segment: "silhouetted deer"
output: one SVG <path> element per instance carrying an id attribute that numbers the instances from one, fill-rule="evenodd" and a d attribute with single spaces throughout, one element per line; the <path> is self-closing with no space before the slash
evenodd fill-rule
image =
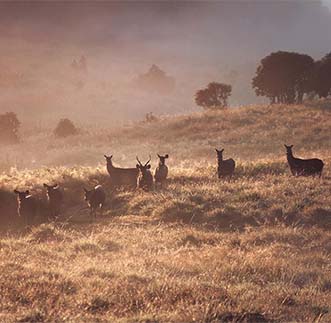
<path id="1" fill-rule="evenodd" d="M 88 189 L 84 188 L 85 196 L 85 201 L 87 202 L 88 206 L 90 209 L 90 215 L 96 219 L 96 212 L 98 208 L 102 208 L 104 205 L 106 197 L 105 193 L 101 185 L 97 185 L 96 187 L 91 190 L 86 190 Z"/>
<path id="2" fill-rule="evenodd" d="M 136 165 L 137 169 L 140 170 L 140 174 L 138 180 L 138 186 L 146 191 L 152 190 L 153 186 L 153 176 L 150 170 L 151 166 L 150 164 L 149 164 L 151 160 L 151 155 L 149 159 L 144 165 L 143 165 L 137 157 L 136 158 L 139 164 Z"/>
<path id="3" fill-rule="evenodd" d="M 161 183 L 161 187 L 166 180 L 168 175 L 168 168 L 165 164 L 165 160 L 170 156 L 167 154 L 163 156 L 162 156 L 158 154 L 157 155 L 159 159 L 159 164 L 155 171 L 155 175 L 154 176 L 155 180 L 155 184 Z"/>
<path id="4" fill-rule="evenodd" d="M 319 175 L 319 177 L 321 177 L 324 164 L 322 160 L 316 158 L 312 159 L 303 159 L 295 158 L 292 151 L 293 145 L 287 146 L 285 143 L 284 147 L 285 146 L 287 154 L 287 159 L 292 175 L 296 176 L 300 176 Z"/>
<path id="5" fill-rule="evenodd" d="M 37 204 L 35 199 L 30 193 L 28 189 L 24 192 L 18 191 L 19 190 L 14 190 L 14 192 L 17 196 L 18 209 L 18 214 L 23 220 L 25 225 L 29 225 L 33 223 L 33 220 L 36 215 L 37 209 Z"/>
<path id="6" fill-rule="evenodd" d="M 233 174 L 235 169 L 235 162 L 234 160 L 230 158 L 230 159 L 223 160 L 223 153 L 224 149 L 218 150 L 219 149 L 215 149 L 217 153 L 218 165 L 218 170 L 217 168 L 218 174 L 218 178 L 226 177 L 227 176 L 232 177 Z"/>
<path id="7" fill-rule="evenodd" d="M 112 161 L 112 157 L 114 156 L 108 156 L 104 155 L 105 158 L 107 162 L 107 170 L 110 176 L 111 184 L 113 187 L 117 187 L 124 186 L 135 189 L 137 186 L 137 181 L 139 173 L 139 170 L 136 168 L 122 168 L 114 167 Z"/>
<path id="8" fill-rule="evenodd" d="M 46 190 L 47 199 L 51 218 L 56 219 L 60 214 L 63 201 L 63 194 L 58 184 L 52 185 L 43 184 L 43 185 Z"/>

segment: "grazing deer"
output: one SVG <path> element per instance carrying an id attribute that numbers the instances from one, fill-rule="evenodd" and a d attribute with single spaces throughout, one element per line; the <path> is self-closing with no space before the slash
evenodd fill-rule
<path id="1" fill-rule="evenodd" d="M 160 183 L 162 187 L 164 185 L 162 184 L 166 181 L 168 173 L 168 168 L 165 164 L 165 160 L 170 157 L 169 156 L 167 153 L 164 157 L 158 154 L 157 155 L 159 159 L 159 164 L 155 171 L 155 175 L 154 176 L 155 180 L 155 184 L 156 184 Z"/>
<path id="2" fill-rule="evenodd" d="M 96 187 L 91 190 L 86 190 L 88 189 L 84 188 L 85 196 L 84 198 L 87 203 L 89 208 L 90 208 L 90 215 L 96 219 L 96 212 L 98 208 L 102 208 L 104 205 L 106 197 L 105 193 L 101 185 L 97 185 Z"/>
<path id="3" fill-rule="evenodd" d="M 151 155 L 149 159 L 144 165 L 143 165 L 137 157 L 136 158 L 139 164 L 136 165 L 137 169 L 141 172 L 140 173 L 138 180 L 138 186 L 146 191 L 152 190 L 153 188 L 153 176 L 150 170 L 151 166 L 150 164 L 149 164 L 151 160 Z"/>
<path id="4" fill-rule="evenodd" d="M 287 155 L 287 159 L 292 175 L 296 176 L 300 176 L 319 175 L 319 177 L 321 177 L 324 165 L 323 161 L 319 159 L 316 158 L 312 159 L 303 159 L 295 158 L 292 151 L 293 145 L 288 146 L 285 144 L 286 151 Z"/>
<path id="5" fill-rule="evenodd" d="M 30 193 L 28 189 L 24 192 L 18 191 L 19 190 L 14 190 L 14 192 L 17 196 L 18 210 L 17 208 L 18 214 L 23 220 L 25 225 L 29 225 L 33 223 L 33 220 L 36 215 L 37 209 L 37 204 L 35 199 Z"/>
<path id="6" fill-rule="evenodd" d="M 235 162 L 234 160 L 230 158 L 230 159 L 223 160 L 223 153 L 224 149 L 218 150 L 219 149 L 215 149 L 217 153 L 218 163 L 218 170 L 217 168 L 218 173 L 218 177 L 219 179 L 223 177 L 229 176 L 231 178 L 234 172 L 235 168 Z"/>
<path id="7" fill-rule="evenodd" d="M 63 194 L 58 184 L 52 185 L 43 184 L 43 185 L 46 190 L 47 199 L 50 212 L 50 215 L 52 219 L 56 219 L 60 214 L 63 201 Z"/>
<path id="8" fill-rule="evenodd" d="M 111 185 L 114 187 L 119 187 L 124 186 L 129 187 L 134 189 L 137 188 L 137 181 L 139 173 L 139 170 L 136 168 L 122 168 L 114 167 L 112 161 L 112 157 L 114 156 L 108 156 L 104 155 L 105 158 L 107 162 L 107 170 L 110 176 L 111 181 Z"/>

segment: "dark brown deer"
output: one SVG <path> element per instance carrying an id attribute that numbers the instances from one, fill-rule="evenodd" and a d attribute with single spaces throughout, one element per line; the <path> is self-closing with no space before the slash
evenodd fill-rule
<path id="1" fill-rule="evenodd" d="M 17 196 L 18 211 L 18 215 L 23 219 L 25 225 L 30 225 L 32 224 L 37 212 L 37 203 L 34 197 L 30 194 L 29 190 L 27 190 L 23 192 L 16 190 L 14 190 L 14 192 Z"/>
<path id="2" fill-rule="evenodd" d="M 50 214 L 51 219 L 55 219 L 60 215 L 63 201 L 63 194 L 58 184 L 53 185 L 43 184 L 43 185 L 46 190 L 46 192 Z"/>
<path id="3" fill-rule="evenodd" d="M 137 156 L 136 158 L 139 164 L 136 165 L 137 169 L 141 172 L 140 173 L 138 180 L 138 184 L 139 188 L 141 188 L 146 191 L 149 191 L 153 189 L 153 176 L 150 170 L 151 166 L 150 164 L 149 164 L 151 160 L 151 155 L 149 159 L 144 165 L 143 165 Z"/>
<path id="4" fill-rule="evenodd" d="M 319 177 L 321 177 L 324 165 L 323 161 L 319 159 L 316 158 L 312 159 L 303 159 L 295 158 L 292 151 L 293 145 L 289 146 L 285 144 L 287 159 L 292 175 L 297 176 L 312 176 L 319 175 Z"/>
<path id="5" fill-rule="evenodd" d="M 84 198 L 87 203 L 89 208 L 90 208 L 90 214 L 92 218 L 96 219 L 96 217 L 97 209 L 100 208 L 101 209 L 104 205 L 106 197 L 105 193 L 101 185 L 97 185 L 96 187 L 91 190 L 86 190 L 88 189 L 84 188 L 85 196 Z"/>
<path id="6" fill-rule="evenodd" d="M 230 177 L 231 178 L 234 172 L 235 168 L 235 162 L 232 158 L 224 160 L 223 157 L 223 155 L 224 149 L 218 150 L 219 149 L 215 149 L 217 153 L 218 165 L 218 170 L 217 168 L 218 174 L 218 178 Z"/>
<path id="7" fill-rule="evenodd" d="M 169 158 L 169 155 L 167 154 L 163 156 L 162 156 L 158 154 L 157 155 L 159 159 L 159 164 L 155 171 L 154 177 L 155 181 L 155 185 L 160 184 L 161 184 L 161 188 L 162 187 L 166 180 L 168 175 L 168 168 L 166 164 L 165 166 L 165 160 Z"/>
<path id="8" fill-rule="evenodd" d="M 108 156 L 104 155 L 105 158 L 107 162 L 107 170 L 110 176 L 111 183 L 112 187 L 116 188 L 119 187 L 127 187 L 133 189 L 137 188 L 137 181 L 139 173 L 139 169 L 135 168 L 119 168 L 114 166 L 112 162 L 112 157 L 114 156 Z"/>

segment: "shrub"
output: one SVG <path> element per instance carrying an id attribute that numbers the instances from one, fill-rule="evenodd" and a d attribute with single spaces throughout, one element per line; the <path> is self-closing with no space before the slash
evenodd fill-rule
<path id="1" fill-rule="evenodd" d="M 0 139 L 2 142 L 9 143 L 16 143 L 19 141 L 18 132 L 21 123 L 19 121 L 16 114 L 12 112 L 7 112 L 7 113 L 0 115 Z"/>
<path id="2" fill-rule="evenodd" d="M 64 118 L 66 119 L 61 119 L 58 124 L 54 131 L 54 135 L 57 137 L 66 137 L 77 134 L 78 132 L 78 130 L 74 124 L 70 119 Z"/>
<path id="3" fill-rule="evenodd" d="M 146 123 L 150 123 L 158 121 L 158 118 L 152 113 L 154 112 L 150 112 L 146 114 L 145 117 L 145 121 Z"/>

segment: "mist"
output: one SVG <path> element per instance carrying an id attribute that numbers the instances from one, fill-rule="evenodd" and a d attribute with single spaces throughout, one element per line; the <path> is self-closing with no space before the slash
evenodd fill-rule
<path id="1" fill-rule="evenodd" d="M 331 33 L 331 14 L 325 3 L 318 1 L 291 1 L 177 2 L 173 1 L 153 2 L 136 1 L 132 2 L 16 2 L 0 4 L 1 33 L 0 84 L 0 112 L 15 111 L 23 121 L 48 124 L 62 117 L 68 117 L 80 123 L 113 125 L 130 120 L 142 119 L 147 112 L 152 112 L 156 115 L 184 113 L 200 109 L 194 103 L 194 92 L 212 81 L 231 83 L 233 87 L 233 94 L 230 100 L 231 106 L 254 104 L 262 101 L 251 88 L 251 80 L 261 58 L 273 51 L 281 50 L 296 51 L 306 53 L 317 59 L 330 51 Z M 169 93 L 155 93 L 137 88 L 134 82 L 138 75 L 146 73 L 153 64 L 159 66 L 167 75 L 175 79 L 175 90 Z M 73 68 L 73 61 L 79 62 L 83 55 L 86 61 L 86 69 L 78 70 Z"/>

